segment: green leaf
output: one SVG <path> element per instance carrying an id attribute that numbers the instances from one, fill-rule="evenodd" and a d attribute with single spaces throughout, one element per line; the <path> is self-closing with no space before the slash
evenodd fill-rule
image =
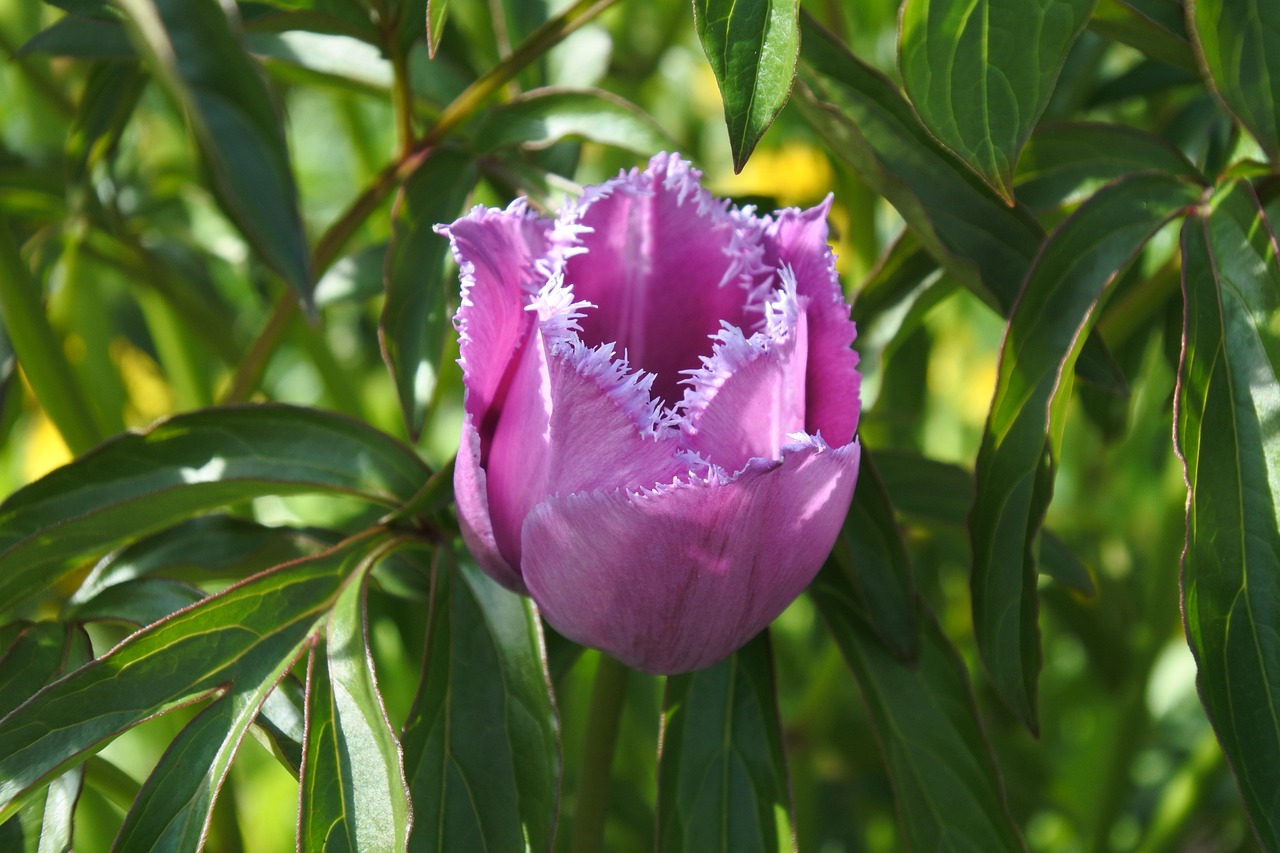
<path id="1" fill-rule="evenodd" d="M 200 712 L 175 738 L 141 788 L 115 839 L 113 850 L 198 850 L 206 834 L 215 801 L 244 735 L 279 678 L 303 651 L 305 640 L 278 659 L 276 669 L 259 678 L 238 680 L 226 693 Z"/>
<path id="2" fill-rule="evenodd" d="M 707 669 L 668 678 L 664 703 L 658 783 L 658 849 L 665 851 L 770 851 L 795 850 L 792 811 L 777 700 L 772 650 L 766 630 L 725 661 Z"/>
<path id="3" fill-rule="evenodd" d="M 347 495 L 378 505 L 394 508 L 412 498 L 430 474 L 412 450 L 373 428 L 341 416 L 306 408 L 272 404 L 204 410 L 172 417 L 143 432 L 122 435 L 10 496 L 0 507 L 0 600 L 10 607 L 41 590 L 71 559 L 98 553 L 219 506 L 257 496 L 320 493 Z"/>
<path id="4" fill-rule="evenodd" d="M 186 111 L 211 172 L 216 194 L 230 219 L 265 261 L 306 301 L 310 301 L 311 279 L 308 251 L 284 134 L 276 108 L 257 68 L 244 51 L 237 34 L 217 0 L 119 0 L 130 20 L 130 33 L 158 80 Z"/>
<path id="5" fill-rule="evenodd" d="M 73 623 L 45 621 L 25 626 L 12 643 L 0 645 L 7 650 L 0 657 L 0 719 L 46 684 L 88 662 L 92 657 L 91 643 L 83 628 Z M 70 850 L 75 807 L 83 781 L 83 770 L 78 767 L 67 770 L 52 781 L 43 797 L 28 798 L 14 822 L 28 841 L 24 847 L 29 850 Z"/>
<path id="6" fill-rule="evenodd" d="M 124 29 L 117 20 L 106 20 L 69 14 L 33 36 L 19 48 L 16 55 L 45 55 L 93 59 L 134 58 L 136 53 Z"/>
<path id="7" fill-rule="evenodd" d="M 868 450 L 863 447 L 858 482 L 850 510 L 830 558 L 814 582 L 823 586 L 827 595 L 843 597 L 895 655 L 904 660 L 914 659 L 918 651 L 919 629 L 910 563 L 892 505 Z"/>
<path id="8" fill-rule="evenodd" d="M 411 851 L 472 851 L 548 850 L 554 835 L 559 795 L 560 764 L 557 715 L 552 701 L 538 617 L 531 600 L 504 590 L 468 562 L 455 566 L 445 548 L 437 549 L 429 633 L 422 680 L 403 735 L 405 768 L 415 806 Z M 483 797 L 472 790 L 476 780 L 484 780 Z"/>
<path id="9" fill-rule="evenodd" d="M 1107 38 L 1132 46 L 1150 57 L 1176 67 L 1195 72 L 1199 69 L 1187 34 L 1185 11 L 1180 0 L 1099 0 L 1089 25 L 1091 29 Z"/>
<path id="10" fill-rule="evenodd" d="M 1090 17 L 1095 0 L 1052 0 L 1043 3 L 1024 0 L 905 0 L 901 14 L 900 66 L 904 87 L 924 125 L 950 150 L 958 155 L 1008 202 L 1013 203 L 1013 176 L 1019 153 L 1051 96 L 1066 56 Z"/>
<path id="11" fill-rule="evenodd" d="M 929 252 L 947 267 L 950 273 L 1006 315 L 1044 236 L 1041 228 L 1025 208 L 1007 206 L 988 186 L 928 134 L 893 83 L 849 53 L 847 49 L 806 14 L 801 16 L 804 43 L 800 66 L 802 86 L 797 88 L 797 106 L 838 157 L 845 161 L 876 191 L 895 206 Z"/>
<path id="12" fill-rule="evenodd" d="M 68 134 L 66 150 L 68 163 L 69 179 L 72 183 L 87 182 L 93 166 L 110 156 L 118 144 L 122 134 L 146 85 L 147 79 L 136 62 L 109 62 L 95 64 L 89 72 L 72 127 Z"/>
<path id="13" fill-rule="evenodd" d="M 1043 125 L 1033 133 L 1018 164 L 1015 191 L 1020 201 L 1037 210 L 1049 209 L 1067 202 L 1081 200 L 1097 191 L 1104 184 L 1128 174 L 1155 171 L 1200 181 L 1199 173 L 1183 154 L 1162 138 L 1125 125 L 1096 122 L 1080 122 Z"/>
<path id="14" fill-rule="evenodd" d="M 434 59 L 439 48 L 448 14 L 448 0 L 427 0 L 426 28 L 429 57 Z"/>
<path id="15" fill-rule="evenodd" d="M 794 81 L 800 40 L 797 18 L 799 3 L 795 0 L 693 0 L 696 31 L 721 92 L 735 172 L 740 172 L 760 139 L 786 104 Z"/>
<path id="16" fill-rule="evenodd" d="M 349 581 L 329 615 L 325 641 L 312 652 L 308 668 L 307 737 L 301 776 L 299 847 L 304 850 L 403 851 L 408 841 L 411 812 L 399 745 L 391 729 L 376 685 L 368 643 L 364 576 Z"/>
<path id="17" fill-rule="evenodd" d="M 893 657 L 845 601 L 814 586 L 811 591 L 821 614 L 858 681 L 869 710 L 890 777 L 907 848 L 920 851 L 946 850 L 1009 851 L 1026 849 L 1008 812 L 998 767 L 992 755 L 972 698 L 966 667 L 929 612 L 925 611 L 919 658 L 909 666 Z"/>
<path id="18" fill-rule="evenodd" d="M 476 167 L 466 154 L 442 148 L 432 153 L 405 182 L 398 197 L 393 218 L 393 238 L 386 262 L 386 300 L 380 322 L 380 337 L 384 359 L 395 381 L 408 431 L 414 438 L 420 433 L 434 391 L 450 325 L 447 296 L 451 289 L 445 279 L 445 261 L 449 241 L 434 231 L 435 224 L 451 221 L 460 213 L 476 180 Z"/>
<path id="19" fill-rule="evenodd" d="M 1270 0 L 1188 0 L 1189 19 L 1193 29 L 1195 47 L 1212 83 L 1211 87 L 1234 117 L 1253 135 L 1274 163 L 1280 162 L 1280 5 Z"/>
<path id="20" fill-rule="evenodd" d="M 1147 174 L 1126 178 L 1101 190 L 1054 230 L 1030 273 L 1020 300 L 1011 317 L 1001 353 L 994 396 L 976 464 L 976 496 L 970 519 L 973 554 L 972 592 L 975 635 L 992 681 L 1004 701 L 1032 731 L 1037 728 L 1036 689 L 1040 665 L 1034 547 L 1052 486 L 1051 459 L 1046 467 L 1046 446 L 1051 431 L 1050 408 L 1078 354 L 1095 308 L 1108 284 L 1163 224 L 1197 201 L 1200 186 L 1167 175 Z"/>
<path id="21" fill-rule="evenodd" d="M 385 98 L 393 85 L 394 73 L 392 65 L 375 46 L 349 35 L 317 33 L 295 30 L 279 33 L 249 33 L 245 40 L 247 49 L 264 60 L 271 71 L 283 79 L 326 86 Z"/>
<path id="22" fill-rule="evenodd" d="M 545 88 L 529 92 L 487 113 L 476 130 L 474 144 L 477 151 L 488 152 L 506 146 L 520 145 L 532 148 L 545 148 L 567 137 L 579 138 L 624 149 L 646 156 L 656 151 L 673 149 L 677 145 L 655 120 L 634 104 L 612 93 L 592 89 Z"/>
<path id="23" fill-rule="evenodd" d="M 12 811 L 17 798 L 64 768 L 75 765 L 118 734 L 158 714 L 218 692 L 230 685 L 249 689 L 275 679 L 319 630 L 347 575 L 366 566 L 372 553 L 385 546 L 385 537 L 369 536 L 352 539 L 318 556 L 269 571 L 132 635 L 109 653 L 49 685 L 0 722 L 0 822 Z"/>
<path id="24" fill-rule="evenodd" d="M 1265 849 L 1280 849 L 1280 646 L 1275 609 L 1280 597 L 1280 444 L 1276 390 L 1280 385 L 1280 273 L 1275 235 L 1248 183 L 1239 179 L 1222 186 L 1206 206 L 1187 219 L 1182 236 L 1185 311 L 1176 416 L 1176 442 L 1190 490 L 1183 568 L 1184 613 L 1188 637 L 1197 660 L 1199 693 L 1234 772 L 1255 829 Z"/>

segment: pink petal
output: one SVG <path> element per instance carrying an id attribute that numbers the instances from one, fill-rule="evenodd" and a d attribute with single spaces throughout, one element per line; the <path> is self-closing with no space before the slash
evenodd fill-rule
<path id="1" fill-rule="evenodd" d="M 519 593 L 527 592 L 519 573 L 501 555 L 493 528 L 489 505 L 486 473 L 481 466 L 481 451 L 479 434 L 473 423 L 473 417 L 468 414 L 464 419 L 461 440 L 454 471 L 454 490 L 460 529 L 465 543 L 481 568 L 505 587 Z"/>
<path id="2" fill-rule="evenodd" d="M 587 250 L 567 259 L 565 276 L 578 298 L 597 306 L 582 320 L 582 339 L 589 347 L 612 341 L 632 365 L 655 375 L 654 392 L 670 405 L 680 399 L 680 371 L 697 366 L 699 356 L 709 352 L 708 338 L 719 330 L 722 320 L 741 327 L 747 322 L 746 294 L 759 264 L 758 229 L 745 234 L 727 208 L 698 185 L 699 173 L 677 157 L 658 154 L 645 172 L 634 171 L 599 186 L 567 214 L 591 232 L 582 234 L 579 245 Z"/>
<path id="3" fill-rule="evenodd" d="M 790 435 L 806 431 L 806 370 L 809 348 L 806 316 L 797 300 L 793 283 L 769 304 L 767 328 L 747 339 L 736 329 L 724 329 L 719 336 L 712 356 L 691 376 L 684 426 L 686 447 L 728 471 L 740 471 L 752 458 L 777 460 Z"/>
<path id="4" fill-rule="evenodd" d="M 852 441 L 858 423 L 860 374 L 857 370 L 858 355 L 850 348 L 856 334 L 834 265 L 834 257 L 827 243 L 828 231 L 826 219 L 832 201 L 830 197 L 821 204 L 806 211 L 792 209 L 779 212 L 766 228 L 763 240 L 765 265 L 777 268 L 790 267 L 795 277 L 799 296 L 807 298 L 807 313 L 809 324 L 809 361 L 806 383 L 806 432 L 814 434 L 820 431 L 829 444 L 838 447 Z"/>
<path id="5" fill-rule="evenodd" d="M 556 496 L 585 491 L 624 489 L 646 489 L 686 473 L 686 465 L 675 458 L 677 436 L 648 392 L 653 377 L 638 373 L 629 373 L 625 362 L 614 360 L 611 347 L 587 348 L 575 340 L 554 350 L 550 361 L 552 405 L 548 492 Z"/>
<path id="6" fill-rule="evenodd" d="M 784 450 L 782 463 L 757 461 L 732 480 L 682 483 L 639 494 L 620 491 L 554 497 L 533 508 L 523 533 L 524 579 L 547 620 L 568 638 L 605 650 L 634 667 L 652 673 L 677 673 L 707 666 L 727 656 L 770 623 L 811 581 L 832 547 L 847 511 L 857 473 L 860 448 L 857 443 L 836 449 L 813 440 Z"/>
<path id="7" fill-rule="evenodd" d="M 515 202 L 505 211 L 477 207 L 466 216 L 436 230 L 449 237 L 453 254 L 461 270 L 462 300 L 454 321 L 460 336 L 460 353 L 467 391 L 466 412 L 473 414 L 484 441 L 488 439 L 484 416 L 501 391 L 511 355 L 535 323 L 535 318 L 523 309 L 547 278 L 536 263 L 548 253 L 551 224 L 527 212 L 522 202 Z"/>

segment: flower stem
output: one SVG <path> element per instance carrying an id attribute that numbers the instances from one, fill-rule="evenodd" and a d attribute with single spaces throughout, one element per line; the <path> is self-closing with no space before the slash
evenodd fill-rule
<path id="1" fill-rule="evenodd" d="M 570 848 L 571 853 L 589 853 L 603 849 L 612 764 L 625 692 L 628 669 L 609 655 L 600 652 L 593 688 L 578 778 Z"/>
<path id="2" fill-rule="evenodd" d="M 0 310 L 14 350 L 35 396 L 74 454 L 79 455 L 99 443 L 102 438 L 91 408 L 58 338 L 47 318 L 40 288 L 28 269 L 6 219 L 0 214 Z"/>

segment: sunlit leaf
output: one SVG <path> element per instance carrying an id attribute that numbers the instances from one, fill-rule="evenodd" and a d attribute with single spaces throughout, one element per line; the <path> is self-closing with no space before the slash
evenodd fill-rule
<path id="1" fill-rule="evenodd" d="M 800 38 L 797 18 L 798 0 L 693 0 L 696 31 L 720 89 L 735 171 L 741 171 L 758 142 L 787 102 L 794 81 Z"/>
<path id="2" fill-rule="evenodd" d="M 1039 3 L 1026 0 L 906 0 L 901 11 L 900 64 L 904 86 L 922 121 L 941 142 L 959 156 L 1011 204 L 1013 197 L 1013 173 L 1022 147 L 1051 96 L 1068 51 L 1090 17 L 1095 0 L 1053 0 Z"/>
<path id="3" fill-rule="evenodd" d="M 414 851 L 473 851 L 548 850 L 554 833 L 559 795 L 560 764 L 557 717 L 552 702 L 537 614 L 530 600 L 504 590 L 468 562 L 454 565 L 442 548 L 437 553 L 430 627 L 423 676 L 402 740 L 415 817 L 409 848 Z M 472 786 L 482 779 L 485 796 L 476 796 Z"/>
<path id="4" fill-rule="evenodd" d="M 411 810 L 403 774 L 400 747 L 388 722 L 374 676 L 367 637 L 367 618 L 362 577 L 349 580 L 329 615 L 324 640 L 313 650 L 308 669 L 307 736 L 301 777 L 299 847 L 305 850 L 404 850 L 408 839 Z"/>
<path id="5" fill-rule="evenodd" d="M 429 55 L 434 58 L 439 48 L 448 14 L 448 0 L 427 0 L 426 30 Z"/>
<path id="6" fill-rule="evenodd" d="M 385 360 L 395 380 L 405 421 L 412 436 L 419 435 L 433 394 L 450 327 L 448 305 L 449 286 L 444 275 L 449 240 L 434 231 L 434 225 L 453 221 L 461 212 L 476 180 L 476 167 L 466 154 L 449 150 L 439 150 L 431 154 L 407 180 L 398 197 L 394 216 L 392 244 L 386 259 L 386 299 L 380 323 L 380 338 Z"/>
<path id="7" fill-rule="evenodd" d="M 767 632 L 763 632 L 728 659 L 707 669 L 668 678 L 665 698 L 658 786 L 658 848 L 664 851 L 786 851 L 795 849 L 791 806 L 781 726 L 777 707 L 773 657 Z"/>
<path id="8" fill-rule="evenodd" d="M 144 432 L 122 435 L 10 496 L 0 507 L 0 601 L 11 607 L 49 582 L 48 572 L 64 570 L 69 559 L 97 553 L 168 526 L 180 520 L 232 502 L 263 495 L 314 493 L 345 495 L 392 508 L 410 499 L 427 480 L 428 470 L 412 450 L 365 424 L 318 410 L 280 405 L 263 405 L 203 410 L 163 420 Z"/>
<path id="9" fill-rule="evenodd" d="M 1050 407 L 1076 357 L 1095 308 L 1108 284 L 1159 227 L 1197 201 L 1200 186 L 1165 174 L 1145 174 L 1123 180 L 1102 189 L 1054 231 L 1037 260 L 1011 318 L 1002 348 L 995 392 L 976 465 L 976 496 L 970 520 L 973 550 L 972 589 L 975 634 L 993 684 L 1009 707 L 1032 729 L 1037 727 L 1036 690 L 1041 660 L 1037 615 L 1035 542 L 1052 487 L 1051 470 L 1045 471 L 1046 446 L 1050 432 Z"/>
<path id="10" fill-rule="evenodd" d="M 1273 161 L 1280 161 L 1280 5 L 1270 0 L 1190 0 L 1189 6 L 1195 46 L 1212 84 L 1212 88 L 1233 115 L 1257 140 Z"/>
<path id="11" fill-rule="evenodd" d="M 1248 182 L 1235 179 L 1185 222 L 1182 238 L 1185 312 L 1176 415 L 1176 439 L 1190 490 L 1183 569 L 1184 612 L 1188 637 L 1197 659 L 1199 692 L 1233 770 L 1259 838 L 1266 849 L 1280 849 L 1280 637 L 1276 609 L 1280 596 L 1280 412 L 1276 391 L 1280 384 L 1280 272 L 1275 234 Z"/>

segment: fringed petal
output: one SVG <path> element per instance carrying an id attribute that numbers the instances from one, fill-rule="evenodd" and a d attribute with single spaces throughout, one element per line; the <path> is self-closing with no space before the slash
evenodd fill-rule
<path id="1" fill-rule="evenodd" d="M 821 204 L 804 211 L 793 209 L 780 211 L 767 221 L 763 238 L 765 264 L 779 269 L 788 268 L 794 273 L 798 294 L 807 300 L 809 348 L 806 388 L 806 431 L 812 434 L 820 431 L 831 445 L 840 446 L 851 441 L 856 431 L 860 409 L 859 393 L 861 377 L 857 369 L 858 355 L 851 347 L 856 334 L 835 268 L 834 257 L 827 242 L 828 233 L 827 218 L 831 203 L 830 196 Z"/>
<path id="2" fill-rule="evenodd" d="M 678 442 L 671 415 L 649 394 L 653 376 L 628 369 L 627 363 L 614 357 L 612 344 L 589 348 L 574 339 L 554 349 L 550 360 L 552 407 L 548 492 L 554 496 L 586 491 L 649 488 L 687 472 L 687 464 L 675 458 Z"/>
<path id="3" fill-rule="evenodd" d="M 621 490 L 553 497 L 534 508 L 524 526 L 524 580 L 548 621 L 561 633 L 578 642 L 606 650 L 624 662 L 648 673 L 678 673 L 708 666 L 727 656 L 765 627 L 808 585 L 829 553 L 847 511 L 857 474 L 860 447 L 855 443 L 838 449 L 804 437 L 784 450 L 781 462 L 754 461 L 734 479 L 672 484 L 638 494 Z"/>
<path id="4" fill-rule="evenodd" d="M 806 369 L 809 349 L 806 313 L 796 293 L 794 279 L 783 269 L 784 286 L 767 305 L 765 329 L 747 338 L 737 328 L 725 327 L 717 337 L 712 355 L 703 359 L 703 367 L 690 373 L 682 426 L 684 447 L 730 471 L 740 470 L 752 459 L 777 460 L 790 435 L 806 431 Z"/>
<path id="5" fill-rule="evenodd" d="M 479 207 L 450 225 L 437 226 L 438 231 L 449 238 L 452 251 L 461 271 L 461 304 L 454 321 L 459 332 L 460 360 L 465 379 L 467 412 L 474 415 L 483 440 L 487 440 L 485 416 L 501 395 L 512 355 L 532 328 L 534 319 L 524 309 L 546 280 L 539 263 L 549 253 L 551 224 L 528 211 L 522 201 L 516 201 L 504 211 Z"/>
<path id="6" fill-rule="evenodd" d="M 670 405 L 679 399 L 680 371 L 697 364 L 723 321 L 741 327 L 752 318 L 746 304 L 760 274 L 759 229 L 740 228 L 740 218 L 698 185 L 700 173 L 672 154 L 653 157 L 647 170 L 630 172 L 595 188 L 561 217 L 586 228 L 579 236 L 581 252 L 566 259 L 565 277 L 578 297 L 597 306 L 582 321 L 582 338 L 589 347 L 613 341 L 632 365 L 655 375 L 654 392 Z"/>

